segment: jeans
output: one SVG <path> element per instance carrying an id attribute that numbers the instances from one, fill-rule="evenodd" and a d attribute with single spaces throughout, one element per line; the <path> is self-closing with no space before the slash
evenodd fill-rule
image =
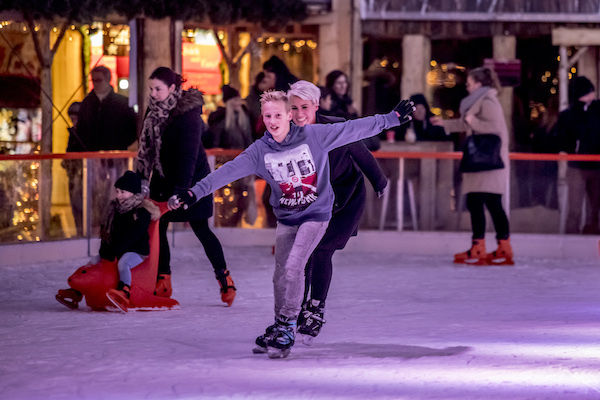
<path id="1" fill-rule="evenodd" d="M 142 262 L 146 257 L 134 252 L 128 252 L 123 254 L 123 255 L 118 261 L 119 280 L 125 284 L 131 287 L 131 270 Z"/>

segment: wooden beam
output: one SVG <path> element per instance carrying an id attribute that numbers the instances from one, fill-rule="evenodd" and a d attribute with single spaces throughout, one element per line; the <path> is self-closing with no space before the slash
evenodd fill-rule
<path id="1" fill-rule="evenodd" d="M 600 29 L 584 28 L 566 28 L 563 27 L 559 28 L 552 29 L 552 44 L 556 46 L 596 46 L 600 45 Z"/>

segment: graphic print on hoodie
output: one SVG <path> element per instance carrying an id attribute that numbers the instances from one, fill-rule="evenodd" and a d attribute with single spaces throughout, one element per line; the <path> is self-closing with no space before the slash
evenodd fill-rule
<path id="1" fill-rule="evenodd" d="M 317 187 L 317 174 L 314 160 L 308 144 L 302 144 L 294 148 L 286 151 L 274 153 L 265 153 L 264 158 L 265 166 L 270 175 L 279 186 L 282 192 L 279 203 L 282 208 L 288 210 L 304 210 L 318 198 Z"/>

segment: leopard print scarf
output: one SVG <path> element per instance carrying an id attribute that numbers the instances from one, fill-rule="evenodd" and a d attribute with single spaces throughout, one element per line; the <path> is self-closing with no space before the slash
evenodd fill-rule
<path id="1" fill-rule="evenodd" d="M 148 112 L 144 120 L 142 131 L 140 137 L 140 144 L 136 164 L 136 169 L 145 179 L 149 179 L 153 170 L 157 170 L 160 175 L 164 177 L 162 166 L 160 160 L 160 150 L 162 142 L 161 135 L 170 113 L 176 106 L 182 94 L 181 87 L 172 93 L 164 101 L 158 101 L 151 97 L 148 108 Z"/>

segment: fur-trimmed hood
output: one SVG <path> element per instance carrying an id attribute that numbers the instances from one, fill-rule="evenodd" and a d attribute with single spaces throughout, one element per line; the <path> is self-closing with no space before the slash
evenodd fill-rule
<path id="1" fill-rule="evenodd" d="M 147 210 L 150 214 L 151 216 L 151 220 L 157 220 L 160 218 L 161 214 L 159 207 L 153 202 L 148 199 L 144 199 L 142 203 L 142 207 Z"/>
<path id="2" fill-rule="evenodd" d="M 172 113 L 172 116 L 176 116 L 181 115 L 195 108 L 204 106 L 203 93 L 196 89 L 190 89 L 188 90 L 184 90 Z"/>

